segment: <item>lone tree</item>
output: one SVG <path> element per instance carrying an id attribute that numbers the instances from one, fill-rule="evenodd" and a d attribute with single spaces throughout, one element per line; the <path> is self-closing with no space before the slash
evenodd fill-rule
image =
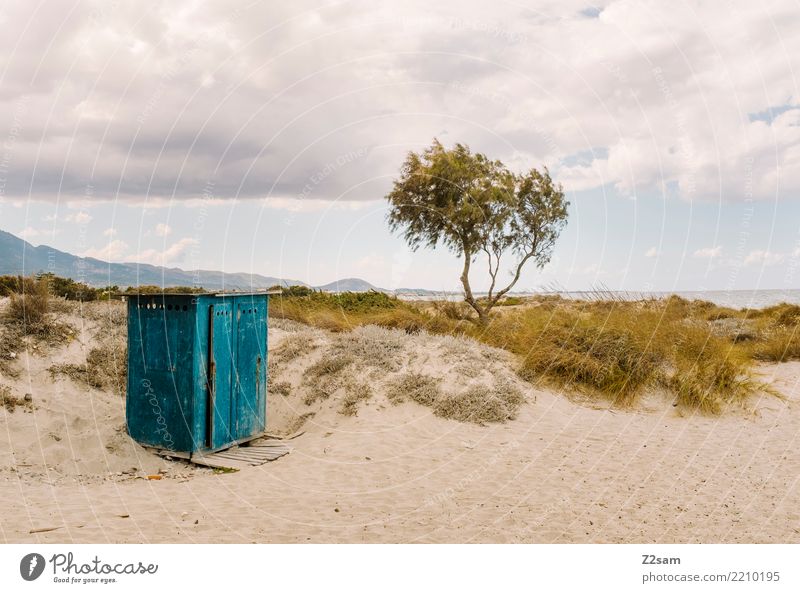
<path id="1" fill-rule="evenodd" d="M 392 231 L 399 231 L 414 251 L 422 245 L 435 248 L 440 242 L 463 259 L 462 282 L 466 302 L 477 312 L 480 322 L 485 324 L 491 310 L 516 284 L 526 263 L 532 260 L 540 269 L 548 262 L 555 242 L 566 222 L 568 205 L 561 186 L 554 183 L 546 168 L 543 173 L 535 169 L 520 175 L 510 172 L 502 162 L 488 159 L 484 154 L 471 152 L 467 145 L 458 144 L 449 151 L 435 138 L 433 144 L 421 153 L 409 152 L 392 190 L 386 197 L 390 205 L 389 224 Z M 482 253 L 487 257 L 490 285 L 487 298 L 478 300 L 474 296 L 469 280 L 471 266 Z M 498 280 L 502 257 L 509 253 L 514 256 L 511 281 L 504 287 L 499 289 Z"/>

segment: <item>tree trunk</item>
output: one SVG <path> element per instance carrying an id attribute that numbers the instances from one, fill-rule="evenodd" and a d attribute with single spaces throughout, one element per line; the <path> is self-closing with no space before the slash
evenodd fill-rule
<path id="1" fill-rule="evenodd" d="M 460 278 L 461 280 L 465 295 L 465 301 L 477 312 L 479 319 L 479 323 L 484 324 L 488 321 L 488 310 L 484 310 L 475 299 L 472 292 L 469 280 L 469 275 L 471 260 L 471 253 L 465 249 L 464 252 L 464 264 L 462 273 Z"/>

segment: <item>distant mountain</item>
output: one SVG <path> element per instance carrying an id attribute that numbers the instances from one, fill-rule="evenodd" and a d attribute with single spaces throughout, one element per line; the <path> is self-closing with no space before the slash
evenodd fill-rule
<path id="1" fill-rule="evenodd" d="M 442 297 L 450 295 L 458 295 L 463 293 L 456 291 L 435 290 L 416 288 L 398 288 L 391 292 L 397 295 L 424 297 Z M 483 294 L 476 291 L 473 294 Z"/>
<path id="2" fill-rule="evenodd" d="M 379 288 L 362 279 L 356 278 L 345 278 L 320 286 L 316 286 L 315 288 L 323 291 L 332 292 L 366 292 L 371 290 L 379 292 L 392 293 L 393 291 Z"/>
<path id="3" fill-rule="evenodd" d="M 205 270 L 190 271 L 138 263 L 112 263 L 93 258 L 86 258 L 67 253 L 45 245 L 35 246 L 7 232 L 0 230 L 0 275 L 33 274 L 41 272 L 51 272 L 59 276 L 71 278 L 93 286 L 117 285 L 121 287 L 144 285 L 173 286 L 199 286 L 211 290 L 229 289 L 234 290 L 262 289 L 277 285 L 308 285 L 302 281 L 243 273 L 228 273 Z"/>

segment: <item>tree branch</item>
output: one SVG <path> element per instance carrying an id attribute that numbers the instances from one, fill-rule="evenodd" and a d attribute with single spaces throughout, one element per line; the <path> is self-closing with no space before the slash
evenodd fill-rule
<path id="1" fill-rule="evenodd" d="M 499 251 L 495 250 L 496 260 L 496 265 L 493 267 L 492 259 L 492 255 L 486 243 L 482 247 L 483 251 L 487 254 L 488 262 L 489 274 L 492 280 L 488 293 L 488 299 L 491 301 L 494 288 L 496 284 L 496 278 L 500 267 L 499 263 L 500 257 Z"/>
<path id="2" fill-rule="evenodd" d="M 463 270 L 460 279 L 461 280 L 465 295 L 465 300 L 478 314 L 480 321 L 485 319 L 486 312 L 475 299 L 472 292 L 469 280 L 469 274 L 472 255 L 472 251 L 468 247 L 466 243 L 463 244 L 464 260 Z"/>
<path id="3" fill-rule="evenodd" d="M 523 258 L 518 264 L 515 274 L 511 282 L 503 289 L 499 291 L 495 296 L 494 300 L 490 304 L 492 307 L 501 298 L 508 292 L 512 289 L 520 277 L 522 269 L 524 265 L 529 259 L 533 257 L 533 252 L 531 252 L 526 254 Z"/>

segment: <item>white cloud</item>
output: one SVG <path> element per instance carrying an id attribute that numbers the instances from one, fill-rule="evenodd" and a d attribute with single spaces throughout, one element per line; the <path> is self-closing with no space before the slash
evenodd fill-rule
<path id="1" fill-rule="evenodd" d="M 197 240 L 190 238 L 184 238 L 162 249 L 151 248 L 145 249 L 137 253 L 131 253 L 129 245 L 124 241 L 117 239 L 110 240 L 106 245 L 86 250 L 82 255 L 88 257 L 114 262 L 127 262 L 146 263 L 161 266 L 175 265 L 183 262 L 190 247 L 197 244 Z"/>
<path id="2" fill-rule="evenodd" d="M 694 252 L 692 256 L 696 258 L 711 259 L 718 257 L 722 254 L 722 246 L 716 246 L 712 247 L 708 247 L 699 249 Z"/>
<path id="3" fill-rule="evenodd" d="M 159 223 L 156 225 L 155 232 L 156 236 L 162 237 L 166 237 L 172 233 L 172 228 L 168 225 L 163 223 Z"/>
<path id="4" fill-rule="evenodd" d="M 787 254 L 768 251 L 769 250 L 753 250 L 744 258 L 744 265 L 757 265 L 770 266 L 779 264 L 783 262 Z"/>
<path id="5" fill-rule="evenodd" d="M 26 240 L 37 237 L 43 234 L 43 232 L 30 226 L 28 226 L 23 229 L 17 233 L 18 236 Z"/>
<path id="6" fill-rule="evenodd" d="M 114 237 L 118 233 L 117 229 L 111 227 L 106 229 L 103 232 L 103 236 L 110 237 Z"/>
<path id="7" fill-rule="evenodd" d="M 106 245 L 96 248 L 87 249 L 82 255 L 84 257 L 94 258 L 106 261 L 118 262 L 123 261 L 128 250 L 128 244 L 121 240 L 117 239 L 113 240 L 110 240 Z"/>
<path id="8" fill-rule="evenodd" d="M 28 125 L 14 150 L 15 179 L 9 181 L 5 196 L 54 196 L 92 201 L 162 196 L 193 200 L 208 192 L 217 198 L 307 195 L 319 200 L 369 200 L 384 195 L 407 150 L 419 148 L 437 134 L 447 143 L 461 141 L 521 168 L 546 163 L 569 190 L 608 185 L 630 195 L 662 190 L 689 199 L 735 200 L 795 196 L 800 190 L 800 102 L 795 73 L 800 71 L 800 37 L 797 33 L 796 3 L 786 0 L 764 3 L 732 2 L 722 11 L 717 4 L 622 0 L 609 1 L 595 19 L 586 17 L 584 1 L 502 4 L 470 1 L 322 4 L 313 1 L 254 3 L 233 10 L 227 1 L 174 4 L 122 0 L 110 11 L 102 0 L 87 0 L 77 7 L 60 3 L 43 15 L 34 2 L 15 3 L 7 12 L 7 34 L 0 42 L 6 56 L 0 110 L 13 115 L 18 97 L 27 94 L 25 122 L 51 121 L 46 128 Z M 76 47 L 80 48 L 81 68 L 70 68 Z M 68 150 L 78 138 L 80 150 Z"/>
<path id="9" fill-rule="evenodd" d="M 160 266 L 176 265 L 184 261 L 189 248 L 199 243 L 196 239 L 186 237 L 161 250 L 157 249 L 148 249 L 130 257 L 128 261 L 133 261 L 141 263 L 147 263 Z"/>
<path id="10" fill-rule="evenodd" d="M 652 258 L 657 257 L 661 254 L 659 250 L 655 247 L 651 247 L 645 252 L 644 256 L 647 258 Z"/>
<path id="11" fill-rule="evenodd" d="M 88 224 L 92 220 L 92 216 L 87 212 L 83 211 L 68 214 L 64 219 L 68 222 L 73 222 L 77 224 Z"/>
<path id="12" fill-rule="evenodd" d="M 263 203 L 265 208 L 296 213 L 304 213 L 321 212 L 327 210 L 339 210 L 356 211 L 375 206 L 375 201 L 338 200 L 334 201 L 317 199 L 307 199 L 280 197 L 268 197 Z"/>

